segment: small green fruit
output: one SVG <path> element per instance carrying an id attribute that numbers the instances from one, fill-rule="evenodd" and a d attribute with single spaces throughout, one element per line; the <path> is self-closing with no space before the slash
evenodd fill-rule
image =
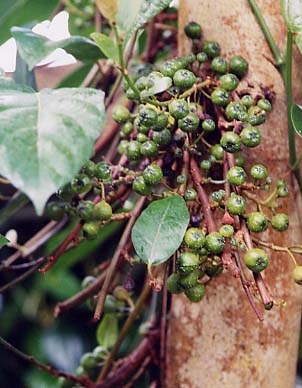
<path id="1" fill-rule="evenodd" d="M 245 255 L 245 258 L 244 258 L 246 266 L 252 271 L 258 273 L 256 272 L 260 272 L 263 270 L 268 267 L 269 260 L 268 256 L 264 250 L 259 248 L 251 248 L 253 249 L 249 249 Z"/>

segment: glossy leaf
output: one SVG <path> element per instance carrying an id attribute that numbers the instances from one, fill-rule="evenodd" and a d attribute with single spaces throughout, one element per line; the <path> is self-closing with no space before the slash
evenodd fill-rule
<path id="1" fill-rule="evenodd" d="M 19 189 L 28 195 L 40 215 L 43 210 L 45 203 L 51 194 L 71 179 L 93 152 L 93 146 L 102 129 L 104 118 L 104 93 L 98 90 L 79 88 L 64 88 L 56 90 L 45 89 L 36 94 L 33 89 L 2 78 L 0 82 L 0 174 L 6 177 Z"/>
<path id="2" fill-rule="evenodd" d="M 172 254 L 179 248 L 189 222 L 189 213 L 185 202 L 182 197 L 175 195 L 165 199 L 159 200 L 151 203 L 142 213 L 136 222 L 132 230 L 132 241 L 135 249 L 139 257 L 147 264 L 156 265 L 164 262 L 169 259 Z"/>
<path id="3" fill-rule="evenodd" d="M 79 36 L 71 36 L 70 38 L 58 41 L 52 41 L 45 37 L 35 33 L 31 29 L 18 27 L 13 27 L 11 30 L 13 36 L 16 40 L 19 54 L 28 65 L 30 71 L 38 63 L 49 55 L 54 51 L 59 48 L 65 49 L 68 53 L 73 55 L 74 57 L 83 62 L 93 62 L 105 56 L 100 51 L 97 46 L 92 40 Z"/>
<path id="4" fill-rule="evenodd" d="M 9 244 L 9 241 L 6 237 L 1 234 L 0 235 L 0 249 L 6 245 L 8 242 Z"/>
<path id="5" fill-rule="evenodd" d="M 107 35 L 100 33 L 96 32 L 91 34 L 91 37 L 95 42 L 99 48 L 104 54 L 107 58 L 114 60 L 116 62 L 118 62 L 118 50 L 115 44 L 112 39 L 110 39 Z"/>
<path id="6" fill-rule="evenodd" d="M 291 32 L 297 32 L 302 31 L 302 0 L 281 0 L 281 5 L 282 13 L 288 28 Z"/>
<path id="7" fill-rule="evenodd" d="M 144 92 L 144 96 L 150 96 L 158 94 L 163 92 L 170 88 L 172 85 L 172 79 L 169 77 L 161 77 L 163 78 L 159 78 L 154 82 L 154 86 L 153 86 L 145 91 Z"/>
<path id="8" fill-rule="evenodd" d="M 291 116 L 292 122 L 297 134 L 301 137 L 302 137 L 302 106 L 297 105 L 293 105 L 291 108 Z"/>
<path id="9" fill-rule="evenodd" d="M 118 6 L 118 0 L 96 0 L 96 4 L 101 14 L 107 19 L 111 22 L 116 19 L 116 17 Z"/>
<path id="10" fill-rule="evenodd" d="M 0 45 L 10 38 L 11 34 L 10 32 L 10 28 L 15 25 L 24 25 L 32 22 L 36 23 L 49 18 L 57 6 L 60 0 L 49 0 L 45 1 L 29 0 L 0 0 Z"/>
<path id="11" fill-rule="evenodd" d="M 118 319 L 116 314 L 114 313 L 105 313 L 97 329 L 96 335 L 98 344 L 101 346 L 105 347 L 107 349 L 113 346 L 115 343 L 118 337 Z"/>

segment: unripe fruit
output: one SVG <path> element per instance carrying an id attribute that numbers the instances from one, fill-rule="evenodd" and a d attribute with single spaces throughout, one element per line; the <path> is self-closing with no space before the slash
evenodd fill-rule
<path id="1" fill-rule="evenodd" d="M 201 52 L 197 54 L 196 59 L 197 57 L 198 62 L 203 63 L 207 62 L 208 58 L 207 54 L 205 52 Z"/>
<path id="2" fill-rule="evenodd" d="M 242 167 L 236 166 L 231 168 L 230 169 L 227 174 L 227 181 L 231 184 L 237 186 L 239 186 L 246 182 L 247 176 L 244 169 Z"/>
<path id="3" fill-rule="evenodd" d="M 153 132 L 153 137 L 152 137 L 154 142 L 161 146 L 164 146 L 169 144 L 171 140 L 171 134 L 169 130 L 168 129 L 164 129 L 162 130 L 157 132 Z"/>
<path id="4" fill-rule="evenodd" d="M 169 105 L 169 111 L 172 117 L 173 117 L 176 119 L 181 119 L 185 117 L 189 112 L 189 107 L 186 101 L 182 99 L 177 99 L 179 100 L 173 100 Z"/>
<path id="5" fill-rule="evenodd" d="M 231 73 L 229 73 L 222 75 L 220 78 L 221 87 L 226 90 L 228 91 L 232 91 L 236 89 L 239 83 L 239 80 L 236 75 Z"/>
<path id="6" fill-rule="evenodd" d="M 101 362 L 102 361 L 106 358 L 107 354 L 108 354 L 106 348 L 102 346 L 96 346 L 98 347 L 94 348 L 93 353 L 92 351 L 94 357 L 95 357 L 97 361 Z"/>
<path id="7" fill-rule="evenodd" d="M 273 228 L 278 231 L 284 231 L 288 229 L 289 225 L 289 219 L 287 214 L 281 213 L 277 213 L 279 214 L 276 214 L 272 217 L 271 222 Z"/>
<path id="8" fill-rule="evenodd" d="M 197 253 L 189 252 L 182 252 L 179 257 L 177 262 L 179 270 L 183 273 L 187 273 L 197 269 L 197 268 L 199 264 L 199 256 Z"/>
<path id="9" fill-rule="evenodd" d="M 261 124 L 265 122 L 266 118 L 266 112 L 257 106 L 253 106 L 249 108 L 248 113 L 248 122 L 252 125 L 256 126 Z"/>
<path id="10" fill-rule="evenodd" d="M 202 127 L 205 132 L 211 132 L 215 130 L 216 129 L 216 125 L 214 121 L 215 120 L 209 119 L 204 119 L 202 123 Z"/>
<path id="11" fill-rule="evenodd" d="M 220 57 L 216 57 L 212 60 L 211 64 L 211 68 L 212 70 L 217 72 L 223 74 L 227 72 L 228 66 L 227 62 L 224 58 Z"/>
<path id="12" fill-rule="evenodd" d="M 62 219 L 64 217 L 65 213 L 65 204 L 57 202 L 49 202 L 47 206 L 47 213 L 48 217 L 56 221 L 58 221 Z"/>
<path id="13" fill-rule="evenodd" d="M 185 290 L 185 294 L 191 302 L 192 302 L 196 303 L 201 301 L 205 294 L 205 287 L 203 284 L 199 284 L 199 283 L 194 286 Z"/>
<path id="14" fill-rule="evenodd" d="M 85 236 L 89 239 L 93 239 L 97 237 L 99 230 L 99 226 L 97 222 L 86 222 L 83 226 L 83 231 Z"/>
<path id="15" fill-rule="evenodd" d="M 155 142 L 151 140 L 147 140 L 141 144 L 141 150 L 140 148 L 141 155 L 148 157 L 152 157 L 157 155 L 158 153 L 158 146 Z"/>
<path id="16" fill-rule="evenodd" d="M 82 289 L 86 288 L 87 287 L 97 279 L 93 276 L 86 276 L 82 281 L 81 285 Z"/>
<path id="17" fill-rule="evenodd" d="M 252 271 L 258 273 L 256 272 L 260 272 L 263 270 L 268 267 L 269 260 L 268 256 L 264 250 L 259 248 L 252 248 L 247 251 L 244 258 L 246 266 Z"/>
<path id="18" fill-rule="evenodd" d="M 229 131 L 222 136 L 220 140 L 220 144 L 225 151 L 231 153 L 235 153 L 235 152 L 240 150 L 240 138 L 236 133 Z"/>
<path id="19" fill-rule="evenodd" d="M 182 89 L 188 89 L 193 86 L 196 81 L 196 77 L 195 77 L 194 73 L 186 69 L 179 69 L 181 70 L 177 70 L 174 75 L 173 78 L 174 85 Z"/>
<path id="20" fill-rule="evenodd" d="M 133 182 L 133 190 L 137 193 L 143 196 L 148 195 L 150 195 L 152 192 L 152 187 L 146 184 L 145 180 L 144 180 L 143 176 L 139 175 L 141 176 L 137 176 Z"/>
<path id="21" fill-rule="evenodd" d="M 234 229 L 232 225 L 226 224 L 224 225 L 223 225 L 219 228 L 219 232 L 223 237 L 228 238 L 232 237 L 234 233 Z"/>
<path id="22" fill-rule="evenodd" d="M 168 277 L 167 282 L 167 288 L 170 293 L 177 294 L 181 293 L 183 291 L 179 283 L 180 277 L 181 276 L 177 273 L 173 273 Z"/>
<path id="23" fill-rule="evenodd" d="M 260 99 L 257 103 L 258 107 L 267 112 L 270 112 L 272 110 L 272 106 L 269 100 L 265 99 Z"/>
<path id="24" fill-rule="evenodd" d="M 246 108 L 239 102 L 230 102 L 227 106 L 225 110 L 225 113 L 228 120 L 232 120 L 234 119 L 243 121 L 242 118 L 247 116 L 242 116 L 243 114 L 246 115 Z"/>
<path id="25" fill-rule="evenodd" d="M 191 249 L 198 249 L 202 247 L 205 243 L 205 235 L 201 229 L 194 227 L 192 227 L 188 229 L 187 230 L 184 237 L 184 241 L 187 246 Z"/>
<path id="26" fill-rule="evenodd" d="M 191 39 L 200 39 L 202 34 L 202 30 L 201 25 L 195 22 L 190 22 L 186 24 L 184 28 L 184 31 L 187 37 Z"/>
<path id="27" fill-rule="evenodd" d="M 185 191 L 184 197 L 186 201 L 192 201 L 196 200 L 197 196 L 197 193 L 195 189 L 191 188 Z"/>
<path id="28" fill-rule="evenodd" d="M 126 152 L 127 158 L 130 160 L 137 160 L 141 158 L 141 149 L 139 141 L 133 140 L 128 143 L 128 144 Z"/>
<path id="29" fill-rule="evenodd" d="M 94 353 L 86 353 L 81 357 L 80 364 L 87 372 L 88 369 L 88 371 L 97 367 L 98 363 L 97 359 L 96 358 L 93 354 Z"/>
<path id="30" fill-rule="evenodd" d="M 129 120 L 130 116 L 130 114 L 129 110 L 125 107 L 121 105 L 118 105 L 114 107 L 112 114 L 113 119 L 118 123 L 124 123 Z"/>
<path id="31" fill-rule="evenodd" d="M 217 87 L 213 92 L 212 91 L 211 98 L 213 103 L 218 106 L 226 106 L 229 102 L 229 93 L 225 90 L 222 88 Z"/>
<path id="32" fill-rule="evenodd" d="M 147 166 L 144 171 L 143 174 L 144 181 L 145 181 L 147 185 L 155 185 L 161 182 L 161 181 L 163 177 L 163 173 L 161 167 L 155 164 L 150 164 L 152 165 Z"/>
<path id="33" fill-rule="evenodd" d="M 93 212 L 92 214 L 93 218 L 101 221 L 105 221 L 110 219 L 112 215 L 112 209 L 111 205 L 104 200 L 102 200 L 94 206 Z"/>
<path id="34" fill-rule="evenodd" d="M 81 219 L 85 221 L 89 221 L 92 219 L 92 215 L 94 207 L 94 205 L 92 201 L 80 201 L 77 207 L 77 213 Z"/>
<path id="35" fill-rule="evenodd" d="M 224 152 L 224 151 L 220 144 L 216 144 L 212 146 L 211 151 L 211 155 L 213 155 L 214 156 L 216 160 L 223 160 Z"/>
<path id="36" fill-rule="evenodd" d="M 293 278 L 296 284 L 301 285 L 302 285 L 302 266 L 300 265 L 296 265 L 298 266 L 295 266 L 293 273 Z"/>
<path id="37" fill-rule="evenodd" d="M 259 145 L 261 141 L 261 135 L 259 129 L 255 127 L 249 126 L 243 129 L 240 136 L 241 138 L 242 143 L 246 146 L 250 148 L 253 148 Z"/>
<path id="38" fill-rule="evenodd" d="M 218 254 L 223 252 L 224 248 L 225 241 L 223 236 L 220 233 L 216 232 L 212 232 L 206 236 L 205 246 L 207 250 L 211 253 Z"/>
<path id="39" fill-rule="evenodd" d="M 147 106 L 142 106 L 139 110 L 139 122 L 144 126 L 148 127 L 148 128 L 156 124 L 158 116 L 156 110 L 151 108 L 145 107 Z"/>
<path id="40" fill-rule="evenodd" d="M 235 215 L 242 215 L 245 211 L 246 206 L 246 202 L 244 198 L 242 196 L 234 194 L 232 194 L 230 198 L 227 200 L 226 205 L 227 208 L 230 214 Z"/>
<path id="41" fill-rule="evenodd" d="M 267 170 L 265 166 L 261 164 L 256 164 L 252 166 L 251 171 L 251 176 L 255 179 L 259 179 L 257 180 L 264 179 L 267 177 Z"/>
<path id="42" fill-rule="evenodd" d="M 95 174 L 96 178 L 104 180 L 109 180 L 111 177 L 111 173 L 110 168 L 106 162 L 100 162 L 96 164 L 95 170 Z"/>
<path id="43" fill-rule="evenodd" d="M 199 271 L 197 270 L 191 272 L 183 274 L 180 276 L 179 283 L 182 287 L 186 289 L 195 286 L 198 280 L 199 276 Z"/>
<path id="44" fill-rule="evenodd" d="M 241 98 L 241 102 L 244 106 L 248 107 L 252 106 L 254 104 L 254 100 L 252 96 L 250 95 L 245 95 Z"/>
<path id="45" fill-rule="evenodd" d="M 90 177 L 87 176 L 89 175 L 84 174 L 80 174 L 73 178 L 71 182 L 71 187 L 74 192 L 75 193 L 80 194 L 89 191 L 91 188 L 92 187 Z"/>
<path id="46" fill-rule="evenodd" d="M 247 73 L 248 69 L 248 63 L 243 57 L 239 55 L 235 55 L 230 59 L 229 66 L 230 72 L 234 73 L 236 75 L 240 78 L 241 78 Z"/>
<path id="47" fill-rule="evenodd" d="M 219 56 L 221 49 L 219 43 L 215 41 L 204 41 L 203 44 L 203 52 L 205 52 L 206 53 L 208 57 L 213 58 Z"/>
<path id="48" fill-rule="evenodd" d="M 182 119 L 179 119 L 178 121 L 178 125 L 180 129 L 181 129 L 185 132 L 195 132 L 199 125 L 199 120 L 198 116 L 193 113 L 190 113 Z"/>
<path id="49" fill-rule="evenodd" d="M 267 229 L 269 224 L 268 221 L 268 220 L 264 213 L 260 212 L 253 212 L 248 215 L 247 222 L 248 229 L 253 232 L 259 233 L 263 232 Z"/>

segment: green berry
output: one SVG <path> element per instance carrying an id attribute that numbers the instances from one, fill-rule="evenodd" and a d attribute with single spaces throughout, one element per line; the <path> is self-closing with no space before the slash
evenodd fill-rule
<path id="1" fill-rule="evenodd" d="M 240 120 L 244 117 L 241 116 L 244 114 L 246 114 L 246 108 L 239 102 L 230 102 L 227 106 L 225 110 L 225 113 L 228 120 L 234 120 L 232 119 Z"/>
<path id="2" fill-rule="evenodd" d="M 186 24 L 184 28 L 184 31 L 187 37 L 191 39 L 200 39 L 202 34 L 202 30 L 200 24 L 199 24 L 195 22 L 190 22 Z"/>
<path id="3" fill-rule="evenodd" d="M 227 62 L 224 58 L 220 57 L 216 57 L 212 60 L 211 65 L 211 69 L 216 72 L 223 74 L 227 72 L 228 66 Z"/>
<path id="4" fill-rule="evenodd" d="M 103 346 L 97 346 L 93 351 L 92 353 L 96 360 L 99 362 L 103 361 L 106 357 L 108 353 L 107 352 L 106 348 Z"/>
<path id="5" fill-rule="evenodd" d="M 118 106 L 115 106 L 112 112 L 112 116 L 114 120 L 118 123 L 124 123 L 130 119 L 130 113 L 128 109 L 124 106 L 120 105 L 116 105 Z"/>
<path id="6" fill-rule="evenodd" d="M 146 183 L 142 175 L 136 177 L 133 183 L 133 190 L 137 193 L 143 196 L 148 195 L 150 195 L 152 191 L 152 187 L 146 184 Z"/>
<path id="7" fill-rule="evenodd" d="M 143 76 L 139 78 L 138 78 L 135 83 L 135 87 L 140 91 L 144 90 L 144 89 L 148 88 L 149 84 L 148 86 L 148 81 L 147 77 Z"/>
<path id="8" fill-rule="evenodd" d="M 216 129 L 216 125 L 214 121 L 215 120 L 209 119 L 204 119 L 202 123 L 202 127 L 205 132 L 211 132 L 215 130 Z"/>
<path id="9" fill-rule="evenodd" d="M 205 236 L 202 230 L 198 228 L 194 227 L 192 227 L 188 229 L 187 230 L 184 237 L 184 241 L 188 248 L 193 249 L 200 249 L 205 243 Z"/>
<path id="10" fill-rule="evenodd" d="M 199 284 L 199 283 L 194 286 L 190 288 L 185 289 L 185 294 L 190 301 L 194 303 L 197 303 L 201 301 L 205 294 L 205 287 L 203 284 Z"/>
<path id="11" fill-rule="evenodd" d="M 89 239 L 93 239 L 97 237 L 99 230 L 99 226 L 98 222 L 86 222 L 83 226 L 83 228 L 84 236 L 88 238 Z"/>
<path id="12" fill-rule="evenodd" d="M 83 289 L 87 287 L 93 283 L 96 279 L 94 276 L 87 276 L 82 280 L 81 287 Z"/>
<path id="13" fill-rule="evenodd" d="M 215 105 L 220 106 L 226 106 L 229 102 L 229 98 L 230 100 L 229 94 L 225 89 L 221 88 L 217 88 L 212 92 L 211 97 L 212 101 Z"/>
<path id="14" fill-rule="evenodd" d="M 207 54 L 205 52 L 201 52 L 199 53 L 198 53 L 196 57 L 198 62 L 203 63 L 207 62 L 208 58 Z"/>
<path id="15" fill-rule="evenodd" d="M 277 195 L 280 197 L 287 197 L 289 194 L 288 188 L 284 186 L 285 187 L 279 187 L 277 190 Z"/>
<path id="16" fill-rule="evenodd" d="M 93 177 L 95 173 L 95 168 L 96 166 L 94 162 L 90 160 L 85 163 L 85 165 L 81 168 L 83 169 L 81 169 L 83 173 L 88 175 L 89 177 Z"/>
<path id="17" fill-rule="evenodd" d="M 166 127 L 168 123 L 168 117 L 169 117 L 167 113 L 161 112 L 163 113 L 159 113 L 158 116 L 157 121 L 155 125 L 152 126 L 153 130 L 158 131 L 162 130 L 162 129 L 166 128 Z"/>
<path id="18" fill-rule="evenodd" d="M 248 126 L 243 129 L 241 133 L 241 140 L 242 142 L 246 147 L 253 148 L 259 145 L 261 141 L 261 136 L 260 132 L 258 128 L 252 126 Z"/>
<path id="19" fill-rule="evenodd" d="M 105 180 L 110 180 L 111 176 L 111 173 L 110 168 L 106 162 L 98 162 L 95 169 L 95 175 L 98 179 Z"/>
<path id="20" fill-rule="evenodd" d="M 248 63 L 243 57 L 239 55 L 234 55 L 230 60 L 229 65 L 230 71 L 240 78 L 241 78 L 247 73 L 248 69 Z"/>
<path id="21" fill-rule="evenodd" d="M 210 278 L 215 277 L 219 275 L 223 272 L 223 266 L 221 265 L 213 265 L 206 267 L 205 274 L 206 272 L 206 275 L 210 277 Z"/>
<path id="22" fill-rule="evenodd" d="M 199 262 L 199 256 L 197 253 L 189 252 L 182 252 L 179 257 L 177 263 L 179 270 L 183 273 L 187 273 L 193 271 L 198 268 Z"/>
<path id="23" fill-rule="evenodd" d="M 160 183 L 163 177 L 163 173 L 161 167 L 155 164 L 150 164 L 152 165 L 147 166 L 144 171 L 143 173 L 143 177 L 146 184 L 152 186 Z"/>
<path id="24" fill-rule="evenodd" d="M 135 140 L 133 140 L 128 143 L 128 144 L 126 152 L 127 158 L 130 160 L 139 160 L 141 157 L 141 146 L 139 142 Z"/>
<path id="25" fill-rule="evenodd" d="M 133 89 L 129 87 L 126 91 L 126 97 L 130 100 L 137 100 L 138 98 L 138 96 Z M 144 91 L 140 92 L 143 93 L 143 92 Z"/>
<path id="26" fill-rule="evenodd" d="M 205 159 L 201 161 L 200 165 L 201 169 L 205 170 L 209 170 L 210 169 L 212 164 L 210 160 Z"/>
<path id="27" fill-rule="evenodd" d="M 191 64 L 195 62 L 196 58 L 195 54 L 191 53 L 182 57 L 178 58 L 178 60 L 182 63 L 183 67 L 186 67 Z"/>
<path id="28" fill-rule="evenodd" d="M 170 293 L 177 294 L 181 293 L 183 291 L 179 283 L 180 277 L 181 276 L 177 273 L 173 273 L 168 277 L 167 282 L 167 288 Z"/>
<path id="29" fill-rule="evenodd" d="M 129 136 L 132 132 L 133 131 L 133 127 L 132 122 L 128 121 L 125 123 L 124 123 L 121 129 L 121 134 L 125 136 Z"/>
<path id="30" fill-rule="evenodd" d="M 240 150 L 241 145 L 240 142 L 240 138 L 236 133 L 229 131 L 222 136 L 220 140 L 220 144 L 225 151 L 230 153 L 234 153 Z"/>
<path id="31" fill-rule="evenodd" d="M 155 109 L 149 108 L 145 106 L 142 106 L 139 110 L 139 114 L 138 119 L 139 117 L 139 122 L 144 126 L 149 128 L 157 123 L 158 115 Z"/>
<path id="32" fill-rule="evenodd" d="M 91 186 L 91 181 L 89 176 L 85 174 L 78 174 L 71 182 L 71 187 L 74 192 L 74 193 L 79 194 L 87 192 L 91 189 L 92 185 Z"/>
<path id="33" fill-rule="evenodd" d="M 260 125 L 265 122 L 266 118 L 266 112 L 258 107 L 259 106 L 253 106 L 249 108 L 248 113 L 248 121 L 250 124 L 255 126 Z"/>
<path id="34" fill-rule="evenodd" d="M 223 160 L 224 155 L 224 151 L 220 144 L 216 144 L 212 146 L 211 151 L 211 156 L 212 154 L 215 158 L 215 159 L 220 161 Z"/>
<path id="35" fill-rule="evenodd" d="M 167 77 L 173 77 L 176 71 L 182 68 L 182 66 L 181 62 L 176 59 L 173 59 L 162 62 L 164 63 L 160 66 L 160 70 L 163 75 Z"/>
<path id="36" fill-rule="evenodd" d="M 220 78 L 220 84 L 222 88 L 228 91 L 232 91 L 236 89 L 239 84 L 239 80 L 237 76 L 236 75 L 231 73 L 229 73 L 222 75 Z"/>
<path id="37" fill-rule="evenodd" d="M 289 219 L 287 214 L 281 213 L 277 213 L 279 214 L 276 214 L 272 217 L 271 222 L 273 228 L 278 231 L 284 231 L 288 229 L 289 225 Z"/>
<path id="38" fill-rule="evenodd" d="M 189 108 L 188 104 L 185 100 L 181 99 L 177 99 L 179 100 L 173 100 L 169 105 L 169 111 L 172 117 L 173 117 L 176 119 L 181 119 L 185 117 L 189 112 Z"/>
<path id="39" fill-rule="evenodd" d="M 199 125 L 199 120 L 198 116 L 193 113 L 190 113 L 182 119 L 179 119 L 178 121 L 178 125 L 180 129 L 181 129 L 185 132 L 191 132 L 196 131 Z"/>
<path id="40" fill-rule="evenodd" d="M 228 238 L 232 237 L 234 233 L 234 229 L 232 225 L 226 224 L 222 225 L 219 229 L 219 232 L 223 237 Z"/>
<path id="41" fill-rule="evenodd" d="M 208 57 L 213 58 L 219 56 L 220 54 L 221 49 L 219 43 L 215 41 L 204 41 L 203 44 L 203 50 L 207 55 Z"/>
<path id="42" fill-rule="evenodd" d="M 269 100 L 265 99 L 260 99 L 257 103 L 258 107 L 266 112 L 270 112 L 272 110 L 272 106 Z"/>
<path id="43" fill-rule="evenodd" d="M 302 285 L 302 266 L 300 265 L 296 265 L 293 272 L 293 278 L 296 284 L 301 285 Z"/>
<path id="44" fill-rule="evenodd" d="M 190 188 L 185 191 L 184 197 L 186 201 L 195 201 L 197 197 L 197 193 L 195 189 L 191 188 Z"/>
<path id="45" fill-rule="evenodd" d="M 253 232 L 259 233 L 263 232 L 267 229 L 269 224 L 268 221 L 268 220 L 264 213 L 260 212 L 251 212 L 248 216 L 247 221 L 247 225 L 249 230 Z"/>
<path id="46" fill-rule="evenodd" d="M 140 151 L 143 156 L 149 157 L 153 157 L 157 155 L 158 153 L 158 146 L 155 142 L 151 140 L 146 140 L 141 146 L 141 147 Z"/>
<path id="47" fill-rule="evenodd" d="M 66 201 L 70 201 L 74 195 L 74 191 L 73 191 L 70 183 L 66 184 L 66 185 L 59 189 L 57 194 L 59 198 Z"/>
<path id="48" fill-rule="evenodd" d="M 63 377 L 59 377 L 58 380 L 58 384 L 60 388 L 73 388 L 74 384 L 74 382 L 67 379 Z"/>
<path id="49" fill-rule="evenodd" d="M 181 275 L 179 281 L 180 286 L 184 288 L 185 289 L 190 288 L 196 285 L 200 274 L 198 270 L 194 270 L 196 271 L 189 272 Z"/>
<path id="50" fill-rule="evenodd" d="M 224 190 L 218 190 L 220 191 L 215 191 L 211 193 L 211 200 L 216 202 L 221 203 L 225 195 L 225 194 Z"/>
<path id="51" fill-rule="evenodd" d="M 223 252 L 224 248 L 225 241 L 223 236 L 220 233 L 216 232 L 211 232 L 213 233 L 209 233 L 206 237 L 205 246 L 208 251 L 213 254 L 218 254 Z"/>
<path id="52" fill-rule="evenodd" d="M 93 354 L 94 353 L 86 353 L 81 357 L 80 364 L 85 370 L 85 371 L 89 370 L 88 371 L 97 367 L 98 366 L 98 362 L 96 358 Z"/>
<path id="53" fill-rule="evenodd" d="M 276 185 L 276 186 L 278 189 L 281 188 L 286 187 L 286 182 L 282 179 L 278 179 Z"/>
<path id="54" fill-rule="evenodd" d="M 91 201 L 80 201 L 77 207 L 77 213 L 80 218 L 85 221 L 88 221 L 92 219 L 92 215 L 94 208 L 94 203 Z"/>
<path id="55" fill-rule="evenodd" d="M 243 167 L 245 162 L 245 160 L 242 154 L 243 153 L 237 152 L 235 154 L 235 162 L 237 166 Z"/>
<path id="56" fill-rule="evenodd" d="M 226 206 L 230 214 L 235 215 L 242 215 L 245 211 L 246 206 L 246 202 L 242 196 L 238 195 L 232 193 L 232 194 L 226 203 Z"/>
<path id="57" fill-rule="evenodd" d="M 148 136 L 142 133 L 138 133 L 136 137 L 136 140 L 140 142 L 141 143 L 143 143 L 149 140 Z M 142 152 L 142 149 L 141 150 Z"/>
<path id="58" fill-rule="evenodd" d="M 164 146 L 169 144 L 171 140 L 171 134 L 169 130 L 168 129 L 164 129 L 162 130 L 157 132 L 153 132 L 153 133 L 152 137 L 154 142 L 161 146 Z"/>
<path id="59" fill-rule="evenodd" d="M 117 149 L 119 154 L 123 155 L 124 153 L 125 155 L 128 145 L 129 142 L 126 140 L 121 140 L 118 145 L 118 148 Z"/>
<path id="60" fill-rule="evenodd" d="M 252 271 L 258 273 L 256 272 L 260 272 L 266 268 L 267 268 L 269 261 L 268 255 L 266 253 L 263 249 L 256 248 L 252 248 L 247 251 L 244 258 L 246 266 Z"/>
<path id="61" fill-rule="evenodd" d="M 65 213 L 65 205 L 64 203 L 54 202 L 50 202 L 47 206 L 47 214 L 50 219 L 57 221 L 61 220 L 64 217 Z"/>
<path id="62" fill-rule="evenodd" d="M 254 103 L 254 98 L 250 95 L 243 95 L 241 99 L 241 103 L 246 107 L 251 107 Z"/>
<path id="63" fill-rule="evenodd" d="M 186 181 L 186 177 L 183 175 L 178 175 L 176 181 L 177 179 L 177 184 L 181 185 L 185 183 Z"/>
<path id="64" fill-rule="evenodd" d="M 111 205 L 104 200 L 102 200 L 94 206 L 93 212 L 92 214 L 93 218 L 101 221 L 105 221 L 110 219 L 112 215 L 112 209 Z"/>
<path id="65" fill-rule="evenodd" d="M 239 186 L 246 182 L 247 178 L 247 176 L 244 169 L 242 167 L 236 166 L 231 168 L 230 168 L 227 174 L 227 179 L 228 183 L 233 184 L 231 185 Z"/>
<path id="66" fill-rule="evenodd" d="M 267 170 L 265 166 L 261 164 L 256 164 L 254 165 L 253 165 L 250 172 L 251 172 L 251 176 L 255 179 L 259 180 L 267 178 Z"/>
<path id="67" fill-rule="evenodd" d="M 185 69 L 179 69 L 181 70 L 177 70 L 174 75 L 173 78 L 174 85 L 182 89 L 188 89 L 192 87 L 196 81 L 196 77 L 195 77 L 194 73 L 189 70 Z"/>

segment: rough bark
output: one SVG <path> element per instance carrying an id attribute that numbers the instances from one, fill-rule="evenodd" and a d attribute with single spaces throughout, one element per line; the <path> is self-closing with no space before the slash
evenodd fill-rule
<path id="1" fill-rule="evenodd" d="M 274 252 L 271 256 L 270 266 L 265 272 L 265 277 L 276 299 L 286 301 L 286 307 L 274 306 L 273 310 L 265 312 L 265 321 L 260 323 L 251 309 L 238 279 L 233 279 L 228 272 L 214 280 L 207 289 L 206 297 L 201 303 L 193 304 L 182 296 L 173 296 L 168 335 L 166 387 L 201 388 L 228 388 L 259 387 L 289 388 L 294 386 L 296 366 L 302 297 L 301 288 L 293 283 L 291 276 L 293 267 L 287 256 Z M 188 52 L 190 45 L 181 30 L 187 21 L 196 21 L 202 24 L 205 39 L 216 40 L 221 43 L 223 56 L 231 57 L 234 53 L 242 55 L 249 60 L 250 68 L 248 77 L 253 83 L 272 86 L 276 94 L 274 109 L 265 125 L 261 129 L 263 140 L 261 146 L 249 153 L 249 162 L 261 161 L 269 167 L 273 177 L 277 178 L 288 174 L 287 127 L 285 93 L 282 79 L 273 65 L 272 55 L 247 1 L 241 0 L 206 0 L 198 2 L 194 0 L 181 0 L 179 9 L 180 23 L 180 53 Z M 266 240 L 270 239 L 280 245 L 288 245 L 301 240 L 301 225 L 299 221 L 299 206 L 293 183 L 291 182 L 291 193 L 282 210 L 290 215 L 290 232 L 283 233 L 266 232 L 262 237 Z M 279 0 L 257 0 L 259 5 L 276 41 L 281 49 L 285 49 L 286 31 L 280 12 Z M 297 54 L 294 65 L 295 71 L 295 94 L 301 96 L 301 63 Z"/>

